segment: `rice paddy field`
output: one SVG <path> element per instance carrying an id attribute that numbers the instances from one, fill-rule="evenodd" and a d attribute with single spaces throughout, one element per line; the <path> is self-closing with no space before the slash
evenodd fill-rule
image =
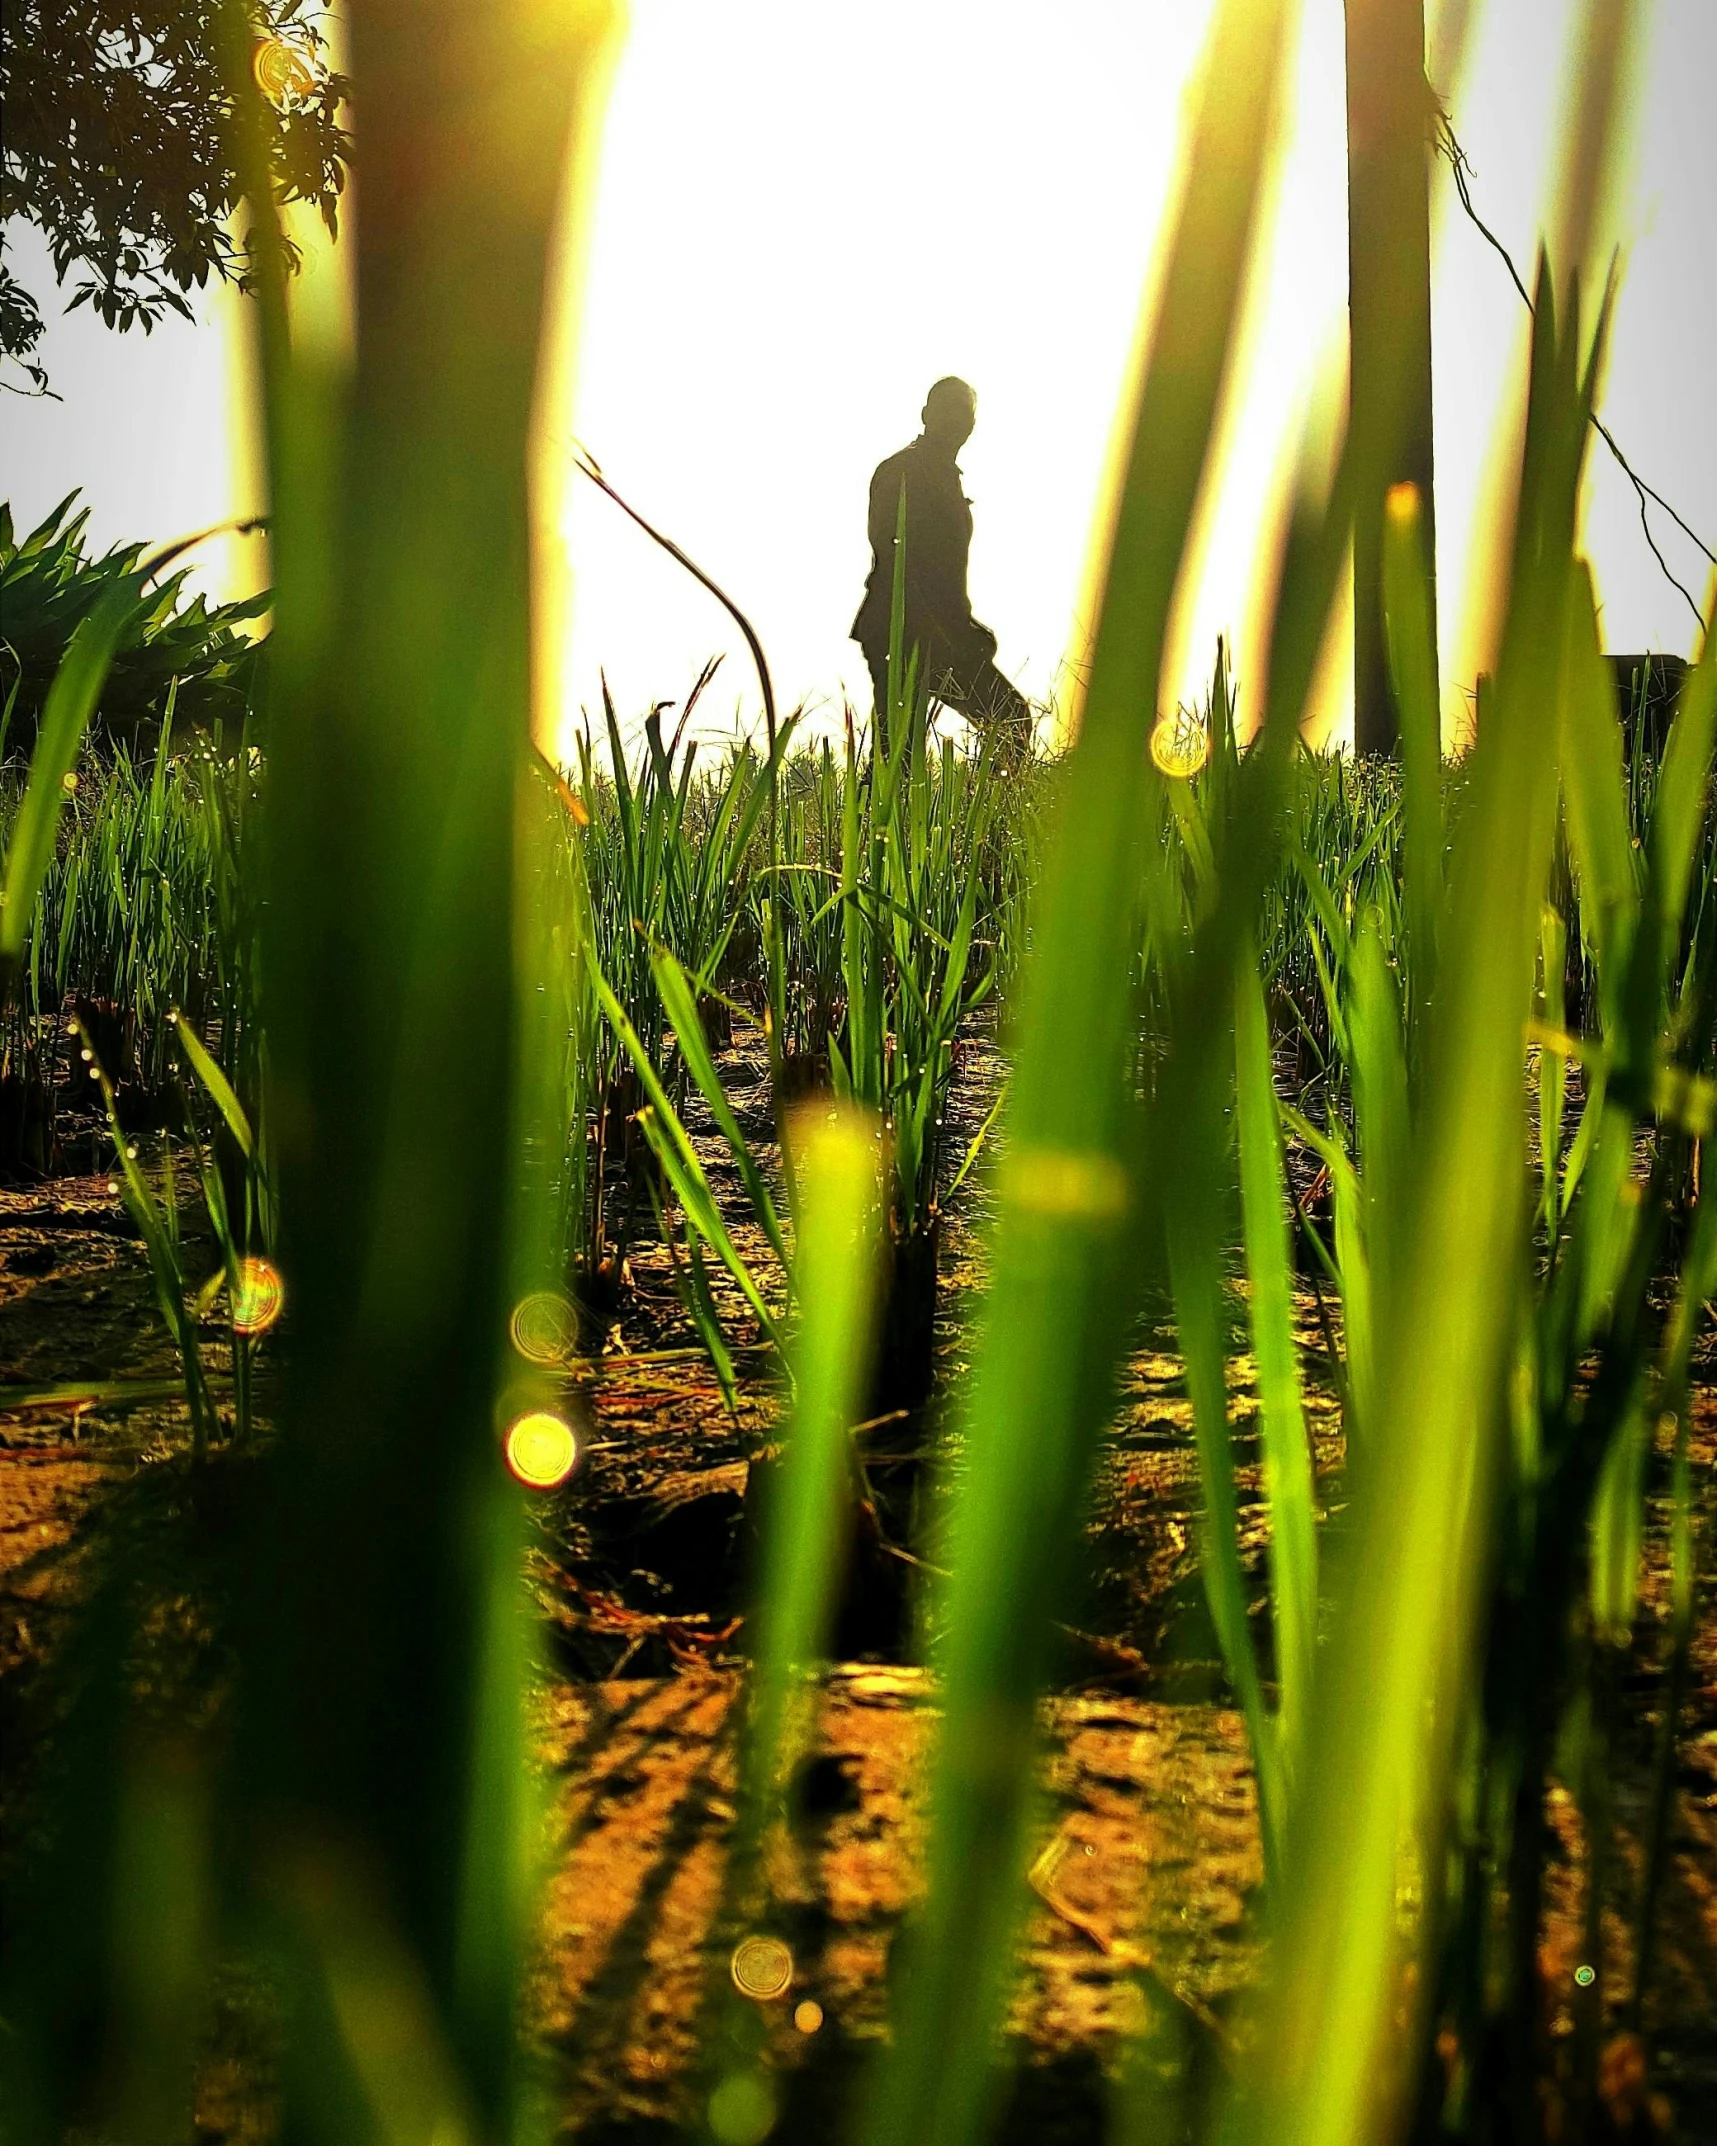
<path id="1" fill-rule="evenodd" d="M 294 321 L 265 168 L 251 182 L 276 584 L 268 632 L 186 603 L 172 554 L 88 556 L 76 521 L 0 533 L 0 594 L 47 655 L 14 663 L 0 745 L 0 2079 L 7 2139 L 478 2146 L 478 2141 L 1305 2146 L 1717 2139 L 1717 647 L 1708 636 L 1663 727 L 1625 720 L 1576 530 L 1608 315 L 1571 237 L 1540 263 L 1496 649 L 1459 758 L 1443 754 L 1424 502 L 1367 435 L 1308 434 L 1267 576 L 1276 592 L 1260 724 L 1242 739 L 1223 649 L 1200 707 L 1159 714 L 1155 689 L 1234 332 L 1285 11 L 1224 4 L 1139 378 L 1129 390 L 1100 624 L 1072 742 L 1019 762 L 938 713 L 896 622 L 885 725 L 766 712 L 749 742 L 701 737 L 703 677 L 648 712 L 601 709 L 565 765 L 531 746 L 527 459 L 537 329 L 568 108 L 590 125 L 601 11 L 543 24 L 506 4 L 445 13 L 458 67 L 432 62 L 405 9 L 372 12 L 359 337 L 341 353 Z M 1298 737 L 1357 520 L 1376 497 L 1395 754 L 1318 757 Z M 1566 153 L 1600 170 L 1608 107 L 1594 90 Z"/>

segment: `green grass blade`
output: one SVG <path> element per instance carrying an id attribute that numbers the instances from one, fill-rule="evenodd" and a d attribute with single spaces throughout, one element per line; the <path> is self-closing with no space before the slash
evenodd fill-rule
<path id="1" fill-rule="evenodd" d="M 1289 2146 L 1359 2146 L 1393 2129 L 1390 2097 L 1406 2086 L 1393 2057 L 1404 1962 L 1399 1889 L 1401 1840 L 1439 1811 L 1459 1686 L 1470 1642 L 1489 1488 L 1524 1258 L 1520 1055 L 1532 997 L 1538 917 L 1551 851 L 1556 767 L 1541 726 L 1542 677 L 1558 675 L 1576 498 L 1587 427 L 1570 328 L 1560 344 L 1546 285 L 1541 292 L 1511 600 L 1496 693 L 1474 757 L 1471 798 L 1457 834 L 1437 1000 L 1425 1054 L 1424 1104 L 1380 1272 L 1372 1448 L 1338 1591 L 1332 1647 L 1319 1669 L 1306 1788 L 1295 1804 L 1285 1896 L 1250 2087 L 1225 2136 Z"/>
<path id="2" fill-rule="evenodd" d="M 176 1035 L 190 1065 L 221 1113 L 247 1161 L 254 1159 L 255 1144 L 248 1118 L 233 1088 L 190 1024 L 176 1010 L 171 1017 Z"/>
<path id="3" fill-rule="evenodd" d="M 1336 1213 L 1338 1262 L 1341 1266 L 1353 1421 L 1348 1424 L 1350 1458 L 1360 1454 L 1375 1403 L 1375 1344 L 1373 1314 L 1380 1260 L 1388 1251 L 1387 1218 L 1396 1213 L 1404 1179 L 1409 1138 L 1407 1077 L 1398 1004 L 1375 912 L 1368 912 L 1356 936 L 1350 969 L 1349 1042 L 1355 1117 L 1363 1176 L 1355 1199 L 1352 1175 L 1337 1176 Z"/>
<path id="4" fill-rule="evenodd" d="M 1612 675 L 1602 655 L 1595 593 L 1589 567 L 1579 562 L 1570 590 L 1564 660 L 1562 766 L 1569 848 L 1578 879 L 1582 933 L 1597 965 L 1608 1030 L 1620 1015 L 1619 997 L 1639 906 L 1639 890 L 1620 768 L 1621 754 Z"/>
<path id="5" fill-rule="evenodd" d="M 170 1200 L 165 1208 L 156 1199 L 137 1161 L 135 1150 L 121 1129 L 112 1083 L 80 1021 L 76 1031 L 91 1054 L 89 1069 L 97 1080 L 116 1153 L 124 1202 L 143 1239 L 155 1293 L 166 1327 L 180 1355 L 185 1398 L 191 1422 L 193 1456 L 200 1460 L 206 1454 L 210 1425 L 210 1414 L 194 1317 L 186 1300 L 186 1278 L 179 1248 L 170 1149 L 166 1156 Z"/>
<path id="6" fill-rule="evenodd" d="M 1664 968 L 1672 961 L 1685 909 L 1700 832 L 1709 803 L 1714 753 L 1717 749 L 1717 631 L 1707 632 L 1700 657 L 1684 682 L 1661 771 L 1648 855 L 1650 897 L 1657 919 Z M 1717 580 L 1714 576 L 1712 601 L 1717 603 Z"/>
<path id="7" fill-rule="evenodd" d="M 1279 1883 L 1285 1814 L 1281 1752 L 1265 1703 L 1248 1620 L 1246 1589 L 1238 1543 L 1238 1513 L 1224 1373 L 1224 1303 L 1214 1184 L 1206 1184 L 1203 1198 L 1183 1195 L 1169 1221 L 1169 1249 L 1176 1322 L 1193 1409 L 1204 1507 L 1200 1529 L 1200 1573 L 1227 1674 L 1244 1715 L 1254 1758 L 1267 1879 Z"/>
<path id="8" fill-rule="evenodd" d="M 1415 485 L 1399 485 L 1390 492 L 1385 505 L 1382 563 L 1387 651 L 1399 725 L 1406 822 L 1403 870 L 1412 976 L 1414 1034 L 1421 1034 L 1436 980 L 1436 935 L 1442 900 L 1444 830 L 1441 793 L 1441 731 L 1431 565 L 1427 552 L 1423 502 Z"/>
<path id="9" fill-rule="evenodd" d="M 1087 697 L 1066 777 L 1061 823 L 1045 866 L 1034 955 L 1025 973 L 995 1267 L 968 1409 L 968 1472 L 953 1523 L 943 1730 L 934 1768 L 930 1895 L 905 1974 L 896 2032 L 865 2134 L 872 2146 L 967 2146 L 981 2120 L 1023 1866 L 1037 1695 L 1060 1564 L 1072 1539 L 1093 1441 L 1106 1413 L 1132 1291 L 1123 1278 L 1124 1221 L 1133 1193 L 1122 1088 L 1130 1012 L 1129 939 L 1148 797 L 1144 735 L 1152 719 L 1166 623 L 1211 439 L 1273 119 L 1288 9 L 1228 0 L 1213 31 L 1142 389 L 1134 409 Z"/>
<path id="10" fill-rule="evenodd" d="M 861 1412 L 880 1273 L 879 1128 L 865 1113 L 818 1112 L 797 1136 L 801 1214 L 795 1273 L 799 1318 L 792 1344 L 795 1396 L 762 1564 L 748 1799 L 755 1823 L 788 1768 L 786 1734 L 792 1686 L 827 1650 L 852 1472 L 849 1428 Z"/>
<path id="11" fill-rule="evenodd" d="M 774 1202 L 731 1108 L 708 1045 L 690 982 L 675 957 L 662 947 L 652 953 L 652 966 L 666 1011 L 691 1074 L 731 1152 L 757 1217 L 785 1272 L 791 1265 Z"/>
<path id="12" fill-rule="evenodd" d="M 77 627 L 47 695 L 32 756 L 27 787 L 11 831 L 0 888 L 0 1008 L 9 1001 L 34 914 L 36 901 L 53 855 L 57 830 L 66 795 L 64 780 L 73 768 L 84 733 L 99 701 L 114 655 L 140 608 L 140 577 L 127 575 L 115 583 Z"/>
<path id="13" fill-rule="evenodd" d="M 1644 1542 L 1646 1473 L 1651 1447 L 1653 1425 L 1643 1392 L 1635 1395 L 1611 1441 L 1601 1468 L 1591 1518 L 1591 1560 L 1589 1592 L 1594 1627 L 1600 1639 L 1619 1647 L 1628 1645 L 1638 1604 L 1641 1554 Z"/>
<path id="14" fill-rule="evenodd" d="M 1280 1119 L 1271 1066 L 1267 1009 L 1254 966 L 1239 971 L 1236 994 L 1237 1110 L 1246 1265 L 1251 1284 L 1249 1310 L 1263 1425 L 1264 1488 L 1270 1516 L 1270 1571 L 1279 1699 L 1279 1746 L 1288 1794 L 1299 1776 L 1312 1688 L 1317 1629 L 1318 1555 L 1312 1458 L 1303 1411 L 1292 1319 L 1292 1292 Z"/>
<path id="15" fill-rule="evenodd" d="M 523 1697 L 503 1609 L 517 1594 L 521 1494 L 498 1450 L 497 1388 L 518 1374 L 505 1352 L 514 1268 L 507 1236 L 515 1124 L 515 841 L 531 718 L 532 429 L 542 348 L 567 356 L 567 336 L 543 332 L 549 270 L 576 230 L 618 12 L 605 3 L 546 11 L 530 0 L 368 0 L 351 42 L 370 185 L 352 233 L 355 344 L 275 307 L 263 350 L 269 377 L 271 541 L 276 574 L 261 960 L 268 990 L 268 1137 L 280 1166 L 280 1266 L 294 1302 L 293 1346 L 283 1354 L 272 1506 L 240 1617 L 245 1690 L 236 1767 L 245 1792 L 300 1813 L 306 1834 L 345 1842 L 395 1917 L 404 1966 L 469 2095 L 464 2113 L 417 2105 L 423 2138 L 442 2120 L 486 2138 L 506 2135 L 517 2090 L 517 1969 L 526 1935 L 514 1809 Z M 270 227 L 277 172 L 252 157 L 251 229 Z M 309 2132 L 315 2122 L 288 2050 L 282 2123 Z M 238 9 L 233 91 L 251 79 L 250 25 Z M 386 2023 L 376 1979 L 367 2024 Z"/>
<path id="16" fill-rule="evenodd" d="M 1559 1197 L 1562 1142 L 1567 1100 L 1567 1061 L 1562 1051 L 1540 1048 L 1537 1066 L 1538 1125 L 1542 1190 L 1541 1211 L 1553 1254 L 1559 1243 L 1563 1211 Z M 1542 905 L 1540 924 L 1540 1004 L 1546 1028 L 1559 1031 L 1564 1027 L 1567 936 L 1563 916 L 1552 902 Z"/>
<path id="17" fill-rule="evenodd" d="M 687 1216 L 732 1275 L 771 1341 L 779 1347 L 783 1339 L 778 1321 L 765 1300 L 749 1266 L 732 1242 L 692 1142 L 633 1024 L 592 957 L 592 980 L 603 1010 L 632 1059 L 649 1101 L 649 1112 L 639 1114 L 646 1137 L 663 1166 Z"/>

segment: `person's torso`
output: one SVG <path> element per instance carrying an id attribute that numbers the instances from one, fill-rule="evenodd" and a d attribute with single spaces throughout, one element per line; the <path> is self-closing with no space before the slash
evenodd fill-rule
<path id="1" fill-rule="evenodd" d="M 914 442 L 883 465 L 889 497 L 897 497 L 900 480 L 906 483 L 908 559 L 910 563 L 915 549 L 928 568 L 955 570 L 963 587 L 973 526 L 971 504 L 963 492 L 959 466 L 950 456 L 933 453 L 922 440 Z"/>
<path id="2" fill-rule="evenodd" d="M 867 585 L 867 609 L 880 605 L 884 613 L 892 598 L 894 537 L 901 485 L 906 491 L 906 598 L 910 624 L 954 628 L 964 623 L 970 611 L 966 587 L 973 512 L 962 488 L 959 468 L 952 458 L 929 451 L 920 439 L 882 462 L 872 480 L 873 565 Z"/>

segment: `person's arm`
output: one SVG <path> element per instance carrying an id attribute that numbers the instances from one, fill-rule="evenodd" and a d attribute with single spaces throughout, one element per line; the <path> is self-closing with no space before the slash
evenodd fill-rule
<path id="1" fill-rule="evenodd" d="M 891 463 L 883 463 L 874 474 L 870 489 L 868 519 L 869 539 L 877 567 L 881 569 L 885 588 L 892 586 L 892 565 L 897 532 L 900 493 L 904 478 L 898 467 Z"/>

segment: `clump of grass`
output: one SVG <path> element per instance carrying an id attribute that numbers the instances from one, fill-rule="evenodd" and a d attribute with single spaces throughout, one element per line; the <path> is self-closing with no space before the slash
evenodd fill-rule
<path id="1" fill-rule="evenodd" d="M 134 585 L 138 599 L 116 644 L 103 687 L 95 728 L 102 743 L 145 753 L 175 708 L 182 730 L 236 735 L 260 705 L 263 650 L 246 629 L 268 609 L 268 595 L 210 607 L 202 596 L 186 600 L 183 568 L 157 579 L 143 543 L 124 544 L 95 559 L 85 550 L 89 508 L 74 510 L 75 492 L 23 537 L 15 532 L 10 506 L 0 503 L 0 606 L 6 621 L 3 663 L 9 697 L 0 730 L 0 754 L 33 748 L 48 691 L 78 627 L 115 587 Z"/>

